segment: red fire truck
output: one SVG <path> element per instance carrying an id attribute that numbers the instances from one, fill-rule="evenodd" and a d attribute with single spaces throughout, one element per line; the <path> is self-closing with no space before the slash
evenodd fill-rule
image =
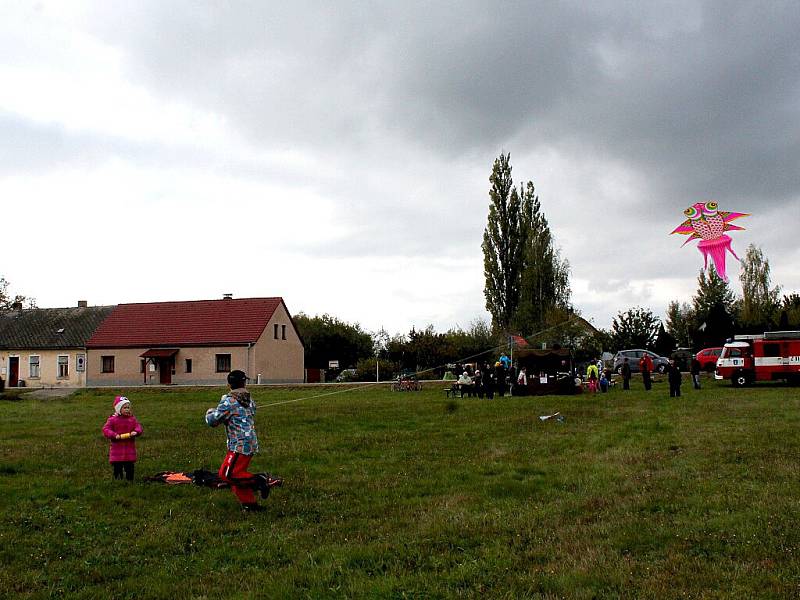
<path id="1" fill-rule="evenodd" d="M 735 387 L 745 386 L 755 381 L 787 380 L 796 383 L 800 383 L 800 331 L 775 331 L 757 335 L 745 335 L 735 336 L 732 342 L 726 343 L 716 365 L 715 379 L 730 379 Z"/>

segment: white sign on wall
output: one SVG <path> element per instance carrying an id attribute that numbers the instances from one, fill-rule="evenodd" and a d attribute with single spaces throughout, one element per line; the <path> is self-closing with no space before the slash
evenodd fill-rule
<path id="1" fill-rule="evenodd" d="M 329 363 L 329 369 L 338 369 L 339 367 L 339 361 L 337 360 L 330 360 Z"/>

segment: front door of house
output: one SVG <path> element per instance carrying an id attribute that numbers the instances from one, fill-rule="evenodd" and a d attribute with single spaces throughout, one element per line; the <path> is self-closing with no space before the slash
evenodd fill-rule
<path id="1" fill-rule="evenodd" d="M 19 357 L 9 357 L 9 381 L 8 383 L 9 387 L 17 387 L 19 382 Z"/>
<path id="2" fill-rule="evenodd" d="M 172 371 L 171 359 L 167 358 L 161 358 L 158 360 L 159 378 L 160 384 L 167 385 L 171 384 L 171 369 Z"/>

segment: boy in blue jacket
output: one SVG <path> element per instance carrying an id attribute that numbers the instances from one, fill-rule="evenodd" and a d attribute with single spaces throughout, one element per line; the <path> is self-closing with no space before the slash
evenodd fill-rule
<path id="1" fill-rule="evenodd" d="M 205 420 L 212 428 L 224 422 L 227 436 L 227 454 L 219 470 L 219 477 L 230 484 L 233 492 L 240 502 L 243 510 L 250 511 L 264 510 L 257 502 L 255 490 L 260 491 L 262 498 L 267 498 L 271 487 L 282 485 L 282 481 L 265 473 L 253 474 L 247 470 L 253 456 L 259 450 L 254 421 L 256 406 L 245 386 L 248 378 L 242 370 L 232 370 L 227 377 L 229 392 L 223 395 L 217 407 L 207 409 Z"/>

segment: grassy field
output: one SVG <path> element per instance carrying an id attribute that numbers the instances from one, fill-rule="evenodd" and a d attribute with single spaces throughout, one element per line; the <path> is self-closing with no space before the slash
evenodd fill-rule
<path id="1" fill-rule="evenodd" d="M 262 449 L 252 467 L 285 476 L 287 485 L 274 491 L 262 513 L 242 514 L 231 491 L 141 482 L 143 476 L 170 469 L 216 469 L 224 453 L 224 432 L 204 426 L 204 410 L 217 402 L 221 389 L 125 390 L 144 428 L 135 483 L 113 481 L 100 428 L 110 412 L 112 393 L 86 390 L 62 400 L 0 400 L 0 595 L 19 598 L 69 597 L 84 598 L 318 598 L 333 597 L 410 598 L 478 597 L 525 598 L 795 598 L 800 596 L 800 465 L 800 389 L 774 385 L 737 389 L 707 379 L 701 392 L 684 383 L 684 397 L 670 400 L 663 381 L 647 394 L 635 380 L 633 391 L 593 396 L 446 400 L 439 384 L 417 393 L 394 393 L 374 387 L 269 407 L 265 405 L 320 394 L 320 389 L 254 389 Z M 559 410 L 566 422 L 540 422 L 537 416 Z"/>

